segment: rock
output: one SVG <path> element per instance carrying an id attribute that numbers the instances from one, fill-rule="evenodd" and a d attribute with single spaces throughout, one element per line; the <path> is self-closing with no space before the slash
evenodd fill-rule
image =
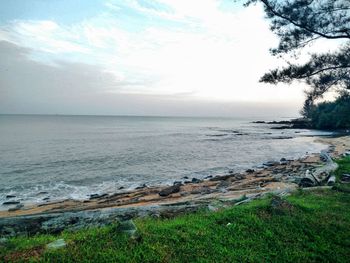
<path id="1" fill-rule="evenodd" d="M 6 195 L 6 199 L 15 198 L 17 196 L 13 195 Z"/>
<path id="2" fill-rule="evenodd" d="M 179 186 L 183 185 L 182 181 L 174 181 L 173 185 L 181 185 Z"/>
<path id="3" fill-rule="evenodd" d="M 52 242 L 46 245 L 46 248 L 52 250 L 63 248 L 66 246 L 66 241 L 65 243 L 64 239 L 59 239 L 57 240 Z"/>
<path id="4" fill-rule="evenodd" d="M 121 190 L 126 188 L 123 186 L 119 187 L 118 190 Z"/>
<path id="5" fill-rule="evenodd" d="M 341 177 L 341 181 L 343 182 L 347 182 L 345 183 L 350 182 L 350 174 L 343 174 Z"/>
<path id="6" fill-rule="evenodd" d="M 268 162 L 264 162 L 263 165 L 269 167 L 271 167 L 279 164 L 279 162 L 273 161 L 266 161 Z"/>
<path id="7" fill-rule="evenodd" d="M 276 130 L 285 129 L 289 129 L 292 127 L 290 126 L 285 125 L 283 126 L 272 127 L 269 129 L 278 129 Z"/>
<path id="8" fill-rule="evenodd" d="M 106 194 L 91 194 L 89 199 L 92 200 L 90 199 L 95 199 L 105 197 L 109 195 L 105 193 Z"/>
<path id="9" fill-rule="evenodd" d="M 232 174 L 229 175 L 217 176 L 216 176 L 210 179 L 210 181 L 222 181 L 226 180 L 231 177 L 232 177 Z"/>
<path id="10" fill-rule="evenodd" d="M 233 175 L 231 174 L 234 174 L 234 171 L 230 170 L 229 173 L 229 174 Z"/>
<path id="11" fill-rule="evenodd" d="M 290 212 L 294 209 L 293 205 L 287 201 L 278 196 L 273 196 L 270 205 L 271 209 L 273 213 L 282 214 L 280 213 Z"/>
<path id="12" fill-rule="evenodd" d="M 41 200 L 46 201 L 50 199 L 49 197 L 46 197 Z"/>
<path id="13" fill-rule="evenodd" d="M 136 226 L 133 221 L 134 220 L 128 220 L 120 222 L 117 228 L 117 231 L 123 233 L 127 234 L 130 237 L 134 239 L 135 239 L 139 238 L 139 234 Z"/>
<path id="14" fill-rule="evenodd" d="M 247 168 L 246 173 L 254 173 L 256 171 L 253 169 L 248 169 Z"/>
<path id="15" fill-rule="evenodd" d="M 37 195 L 41 195 L 48 194 L 48 192 L 44 191 L 39 192 Z"/>
<path id="16" fill-rule="evenodd" d="M 142 189 L 147 188 L 147 185 L 145 184 L 142 185 L 135 188 L 136 189 Z"/>
<path id="17" fill-rule="evenodd" d="M 263 121 L 253 121 L 252 123 L 259 124 L 263 124 L 267 122 Z"/>
<path id="18" fill-rule="evenodd" d="M 187 176 L 185 176 L 181 179 L 189 179 L 189 177 Z"/>
<path id="19" fill-rule="evenodd" d="M 289 162 L 286 160 L 278 162 L 281 164 L 279 165 L 287 165 Z M 283 157 L 282 159 L 284 159 Z"/>
<path id="20" fill-rule="evenodd" d="M 25 206 L 22 204 L 17 204 L 15 207 L 11 208 L 8 209 L 8 212 L 11 212 L 19 210 L 23 207 Z"/>
<path id="21" fill-rule="evenodd" d="M 203 179 L 209 179 L 213 177 L 212 175 L 208 175 L 210 176 L 207 176 Z"/>
<path id="22" fill-rule="evenodd" d="M 194 183 L 200 183 L 203 181 L 201 180 L 196 178 L 192 178 L 191 182 Z"/>
<path id="23" fill-rule="evenodd" d="M 159 195 L 163 197 L 167 196 L 171 194 L 176 193 L 180 191 L 180 185 L 173 185 L 173 186 L 166 188 L 159 192 Z"/>
<path id="24" fill-rule="evenodd" d="M 3 202 L 3 205 L 16 205 L 21 203 L 18 201 L 5 201 L 7 202 Z"/>

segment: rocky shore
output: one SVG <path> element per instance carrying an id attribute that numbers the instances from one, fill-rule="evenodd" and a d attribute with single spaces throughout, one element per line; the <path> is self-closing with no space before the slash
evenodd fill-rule
<path id="1" fill-rule="evenodd" d="M 216 210 L 226 206 L 238 205 L 269 193 L 284 195 L 300 187 L 321 187 L 334 184 L 334 178 L 330 178 L 330 173 L 336 169 L 336 164 L 331 160 L 345 154 L 350 154 L 350 136 L 335 138 L 318 138 L 317 141 L 329 145 L 328 150 L 324 151 L 319 154 L 313 154 L 297 160 L 288 160 L 283 158 L 278 162 L 271 161 L 265 163 L 258 169 L 249 169 L 242 173 L 228 173 L 222 176 L 208 177 L 202 181 L 196 178 L 185 178 L 171 186 L 148 187 L 144 186 L 134 190 L 107 195 L 91 195 L 89 200 L 82 201 L 72 200 L 65 200 L 57 202 L 49 202 L 38 205 L 24 206 L 18 203 L 8 204 L 10 208 L 6 211 L 0 211 L 0 236 L 11 236 L 21 234 L 33 234 L 41 232 L 56 233 L 66 229 L 77 229 L 89 226 L 102 225 L 117 221 L 121 222 L 136 217 L 150 216 L 157 217 L 168 217 L 201 209 Z"/>

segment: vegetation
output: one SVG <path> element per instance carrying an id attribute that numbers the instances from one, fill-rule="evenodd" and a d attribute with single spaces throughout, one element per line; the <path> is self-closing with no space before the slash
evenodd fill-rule
<path id="1" fill-rule="evenodd" d="M 258 200 L 248 204 L 221 210 L 217 212 L 202 212 L 180 216 L 172 219 L 140 219 L 136 220 L 140 238 L 133 239 L 117 231 L 117 226 L 110 226 L 99 228 L 92 228 L 77 232 L 65 232 L 57 236 L 49 235 L 40 235 L 32 237 L 18 237 L 10 239 L 7 245 L 0 247 L 0 261 L 25 261 L 29 260 L 45 262 L 347 262 L 350 257 L 350 195 L 344 186 L 338 184 L 336 188 L 341 190 L 300 191 L 283 200 L 271 196 L 262 200 Z M 64 238 L 68 243 L 67 247 L 56 250 L 44 250 L 46 244 L 59 238 Z M 350 172 L 350 157 L 339 161 L 340 167 L 336 173 L 339 177 L 343 172 Z"/>
<path id="2" fill-rule="evenodd" d="M 312 108 L 310 115 L 312 126 L 318 129 L 345 129 L 350 127 L 350 94 L 345 94 L 333 102 L 324 102 L 320 103 Z"/>
<path id="3" fill-rule="evenodd" d="M 271 22 L 271 30 L 276 33 L 280 40 L 278 47 L 271 50 L 272 55 L 284 56 L 288 66 L 272 70 L 261 78 L 261 81 L 275 84 L 279 82 L 290 83 L 294 81 L 303 81 L 312 88 L 306 92 L 307 96 L 301 113 L 306 117 L 310 117 L 315 100 L 320 98 L 327 92 L 331 90 L 339 91 L 350 90 L 350 1 L 344 0 L 291 0 L 287 1 L 273 0 L 250 0 L 246 2 L 247 5 L 259 2 L 263 4 L 266 15 Z M 303 49 L 316 43 L 321 39 L 339 47 L 330 52 L 322 53 L 305 54 L 301 56 Z M 306 55 L 310 58 L 304 63 Z M 333 118 L 338 117 L 333 114 Z"/>

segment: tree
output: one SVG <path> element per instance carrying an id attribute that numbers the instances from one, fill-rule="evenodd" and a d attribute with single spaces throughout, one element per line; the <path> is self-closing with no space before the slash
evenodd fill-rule
<path id="1" fill-rule="evenodd" d="M 278 47 L 271 49 L 271 53 L 276 56 L 289 55 L 294 55 L 296 62 L 288 62 L 288 66 L 281 68 L 274 69 L 264 75 L 259 81 L 263 82 L 275 84 L 279 82 L 290 83 L 296 80 L 305 82 L 312 88 L 306 92 L 306 98 L 302 112 L 304 116 L 308 117 L 314 105 L 315 100 L 322 97 L 327 91 L 334 90 L 341 91 L 350 90 L 350 0 L 247 0 L 246 5 L 259 2 L 263 4 L 266 15 L 271 22 L 271 30 L 276 33 L 280 40 Z M 325 39 L 328 41 L 336 41 L 339 46 L 338 50 L 333 52 L 321 53 L 314 53 L 310 55 L 309 60 L 305 63 L 298 63 L 298 58 L 297 54 L 304 48 L 313 44 L 320 39 Z"/>

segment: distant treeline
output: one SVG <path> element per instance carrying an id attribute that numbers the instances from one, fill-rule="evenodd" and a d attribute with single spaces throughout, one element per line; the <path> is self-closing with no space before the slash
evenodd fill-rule
<path id="1" fill-rule="evenodd" d="M 322 102 L 313 107 L 309 115 L 311 119 L 312 126 L 317 129 L 350 129 L 350 93 L 344 93 L 335 100 L 336 101 L 330 102 Z"/>

